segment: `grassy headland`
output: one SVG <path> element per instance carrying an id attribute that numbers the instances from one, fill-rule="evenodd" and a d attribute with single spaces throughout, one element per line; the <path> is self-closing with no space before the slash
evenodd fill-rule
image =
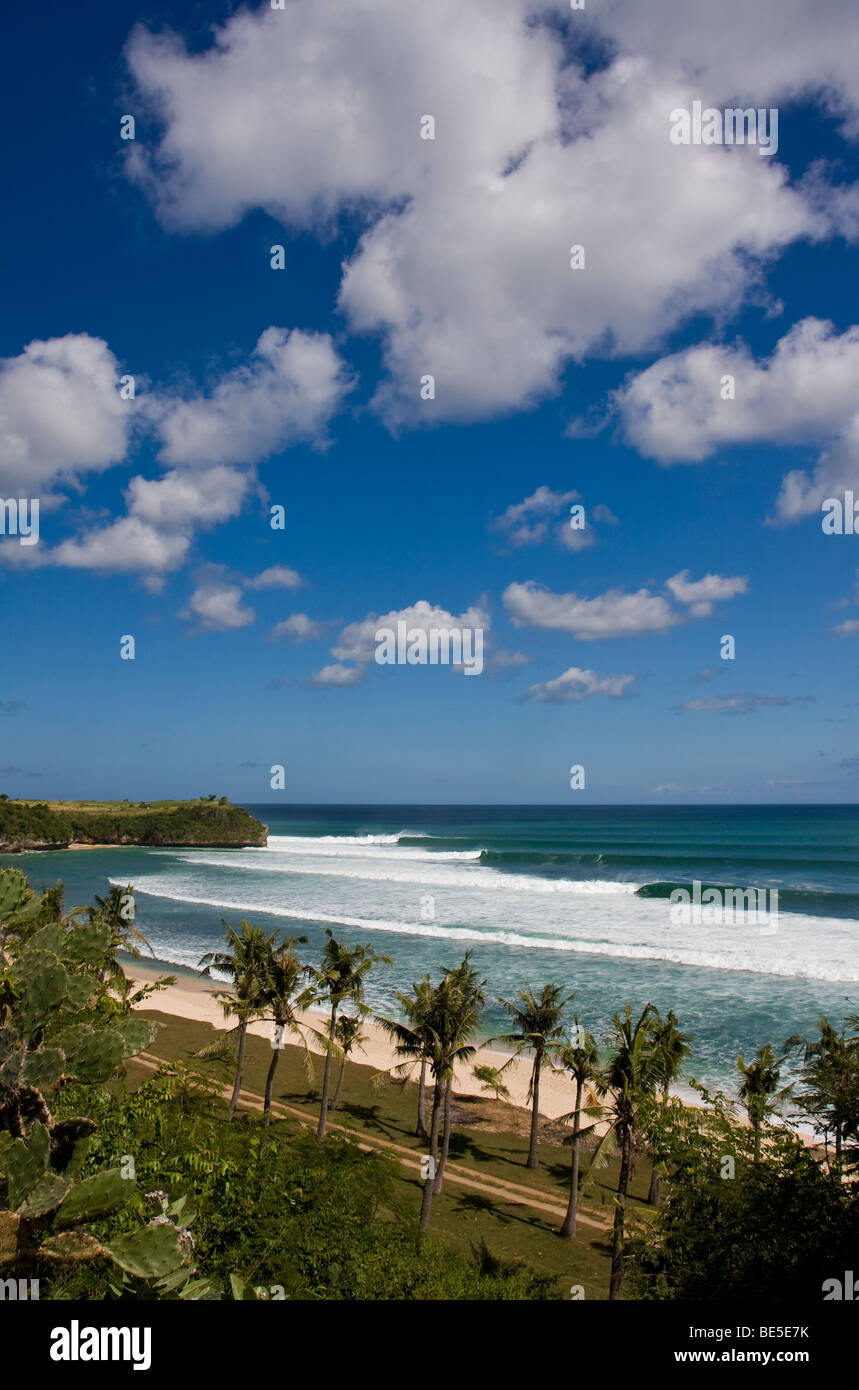
<path id="1" fill-rule="evenodd" d="M 226 797 L 171 801 L 29 801 L 1 796 L 0 801 L 0 852 L 11 853 L 42 849 L 63 849 L 73 845 L 112 845 L 230 847 L 261 846 L 266 844 L 267 828 L 244 808 L 233 806 Z"/>

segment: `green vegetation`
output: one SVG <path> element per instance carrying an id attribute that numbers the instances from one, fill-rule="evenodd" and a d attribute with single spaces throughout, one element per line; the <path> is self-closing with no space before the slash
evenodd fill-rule
<path id="1" fill-rule="evenodd" d="M 294 1124 L 241 1114 L 232 1125 L 224 1121 L 223 1104 L 178 1064 L 147 1077 L 133 1094 L 103 1092 L 96 1113 L 99 1127 L 93 1160 L 111 1166 L 131 1146 L 143 1184 L 160 1203 L 180 1189 L 195 1210 L 193 1260 L 205 1272 L 210 1296 L 340 1300 L 476 1299 L 481 1300 L 546 1298 L 552 1280 L 476 1245 L 461 1252 L 437 1240 L 417 1250 L 409 1210 L 389 1159 L 362 1153 L 352 1141 L 331 1134 L 321 1145 L 310 1131 L 301 1133 Z M 76 1269 L 50 1285 L 49 1296 L 65 1298 L 105 1296 L 96 1268 Z"/>
<path id="2" fill-rule="evenodd" d="M 0 797 L 0 852 L 9 853 L 32 849 L 62 849 L 72 843 L 114 845 L 165 846 L 174 845 L 224 847 L 258 846 L 266 844 L 267 828 L 243 808 L 233 806 L 227 799 L 210 796 L 194 801 L 124 802 L 34 802 Z"/>
<path id="3" fill-rule="evenodd" d="M 801 1114 L 812 1121 L 816 1131 L 824 1140 L 827 1161 L 839 1171 L 843 1169 L 845 1154 L 859 1131 L 859 1056 L 855 1038 L 838 1032 L 825 1017 L 818 1022 L 818 1037 L 812 1041 L 796 1037 L 784 1044 L 787 1049 L 798 1046 L 804 1049 L 804 1067 L 801 1081 L 805 1089 L 796 1099 Z M 859 1018 L 853 1017 L 847 1021 L 855 1029 L 859 1023 Z M 834 1152 L 830 1153 L 830 1144 L 834 1141 Z"/>
<path id="4" fill-rule="evenodd" d="M 575 1242 L 557 1239 L 565 1196 L 556 1213 L 515 1200 L 504 1184 L 515 1184 L 516 1193 L 532 1191 L 537 1202 L 558 1203 L 569 1182 L 569 1161 L 554 1134 L 540 1145 L 541 1171 L 533 1175 L 524 1168 L 529 1137 L 514 1131 L 512 1106 L 496 1112 L 493 1102 L 469 1095 L 456 1097 L 447 1176 L 442 1194 L 433 1195 L 431 1228 L 420 1243 L 433 1250 L 443 1245 L 468 1267 L 482 1245 L 504 1264 L 520 1264 L 547 1277 L 550 1283 L 542 1297 L 568 1299 L 571 1285 L 582 1284 L 588 1299 L 605 1299 L 608 1287 L 608 1235 L 617 1166 L 609 1162 L 582 1197 L 583 1219 Z M 193 1094 L 216 1085 L 223 1100 L 210 1102 L 226 1144 L 233 1145 L 233 1133 L 242 1136 L 237 1151 L 256 1130 L 271 1134 L 281 1146 L 300 1134 L 313 1138 L 319 1117 L 322 1068 L 309 1083 L 302 1044 L 281 1048 L 271 1118 L 267 1127 L 261 1105 L 272 1052 L 269 1038 L 248 1034 L 244 1070 L 244 1096 L 231 1125 L 226 1118 L 233 1066 L 216 1055 L 200 1056 L 216 1033 L 209 1024 L 156 1012 L 159 1004 L 155 998 L 145 1016 L 160 1026 L 151 1052 L 188 1080 Z M 324 1146 L 333 1141 L 361 1144 L 391 1162 L 391 1208 L 405 1227 L 414 1250 L 424 1187 L 419 1166 L 429 1147 L 414 1136 L 416 1085 L 374 1084 L 374 1067 L 347 1058 L 340 1107 L 330 1115 Z M 127 1066 L 129 1087 L 151 1082 L 153 1067 L 133 1060 Z M 647 1175 L 644 1170 L 634 1183 L 632 1201 L 638 1206 L 646 1195 Z M 232 1268 L 259 1282 L 236 1248 Z M 473 1187 L 454 1179 L 451 1163 L 458 1175 L 468 1173 L 475 1179 Z M 203 1214 L 201 1210 L 193 1228 L 198 1247 Z M 220 1139 L 212 1139 L 213 1152 L 220 1153 Z M 177 1183 L 170 1194 L 186 1190 Z M 259 1097 L 254 1109 L 250 1097 Z"/>
<path id="5" fill-rule="evenodd" d="M 135 1182 L 122 1163 L 86 1172 L 87 1147 L 96 1125 L 75 1109 L 60 1116 L 50 1113 L 46 1099 L 75 1082 L 82 1091 L 109 1080 L 123 1061 L 151 1043 L 156 1028 L 140 1016 L 131 1017 L 129 1000 L 115 1001 L 104 986 L 105 964 L 112 951 L 111 928 L 97 912 L 85 923 L 74 911 L 66 916 L 53 914 L 55 900 L 36 896 L 16 869 L 0 873 L 0 1009 L 0 1171 L 3 1177 L 3 1207 L 0 1211 L 0 1272 L 10 1267 L 17 1278 L 30 1278 L 96 1261 L 116 1266 L 127 1275 L 176 1287 L 187 1285 L 185 1232 L 169 1220 L 140 1223 L 140 1198 Z M 96 1219 L 129 1206 L 137 1209 L 123 1232 L 111 1240 L 96 1232 Z"/>
<path id="6" fill-rule="evenodd" d="M 116 985 L 110 961 L 116 948 L 111 902 L 63 915 L 61 888 L 36 896 L 17 869 L 0 872 L 0 1278 L 38 1277 L 44 1298 L 219 1298 L 223 1297 L 532 1299 L 553 1296 L 553 1279 L 477 1244 L 466 1252 L 436 1241 L 417 1245 L 413 1219 L 392 1176 L 394 1165 L 382 1155 L 363 1153 L 351 1139 L 332 1135 L 323 1143 L 294 1123 L 242 1114 L 231 1124 L 217 1087 L 179 1065 L 158 1069 L 129 1091 L 124 1068 L 156 1039 L 157 1022 L 130 1011 L 165 981 L 135 993 Z M 242 957 L 234 973 L 246 988 L 239 1021 L 250 1016 L 254 991 L 272 987 L 267 973 L 253 974 L 272 942 L 249 928 L 228 938 Z M 350 959 L 347 998 L 358 999 L 358 984 L 375 958 L 360 950 L 336 953 L 340 966 Z M 333 950 L 317 974 L 329 1000 L 344 994 L 332 976 Z"/>
<path id="7" fill-rule="evenodd" d="M 841 1173 L 817 1157 L 785 1128 L 773 1125 L 762 1115 L 756 1128 L 736 1124 L 723 1095 L 708 1096 L 708 1111 L 691 1111 L 673 1099 L 665 1112 L 661 1144 L 670 1174 L 669 1196 L 653 1223 L 641 1223 L 630 1245 L 630 1295 L 636 1298 L 670 1300 L 788 1303 L 794 1307 L 821 1300 L 824 1282 L 854 1267 L 859 1235 L 859 1200 L 854 1187 L 841 1181 Z M 855 1076 L 859 1036 L 853 1035 L 853 1066 Z"/>
<path id="8" fill-rule="evenodd" d="M 150 1011 L 164 979 L 134 991 L 116 959 L 117 949 L 137 949 L 125 915 L 127 889 L 66 912 L 61 885 L 36 896 L 18 869 L 0 870 L 0 1278 L 38 1278 L 47 1299 L 559 1299 L 578 1285 L 591 1298 L 775 1301 L 820 1296 L 850 1265 L 859 1232 L 859 1018 L 846 1019 L 841 1032 L 822 1018 L 815 1039 L 789 1039 L 778 1056 L 766 1046 L 750 1064 L 738 1059 L 738 1100 L 702 1092 L 703 1108 L 687 1107 L 668 1092 L 690 1044 L 673 1014 L 624 1006 L 602 1045 L 577 1021 L 569 1032 L 562 1013 L 569 998 L 557 984 L 522 991 L 513 1012 L 516 1045 L 533 1053 L 533 1083 L 547 1067 L 568 1077 L 573 1110 L 551 1126 L 504 1103 L 501 1071 L 478 1067 L 475 1078 L 497 1097 L 454 1095 L 453 1072 L 471 1060 L 486 994 L 469 956 L 403 995 L 405 1022 L 377 1018 L 395 1042 L 394 1065 L 381 1075 L 349 1058 L 360 1043 L 368 975 L 387 959 L 329 935 L 319 964 L 301 963 L 301 938 L 281 941 L 244 921 L 202 965 L 228 970 L 235 988 L 221 1000 L 237 1026 L 228 1033 Z M 429 1140 L 416 1134 L 414 1072 L 433 1090 Z M 821 1148 L 809 1149 L 779 1115 L 790 1105 L 824 1137 Z M 309 1005 L 327 1009 L 327 1030 L 309 1028 L 301 1013 Z M 781 1070 L 791 1053 L 802 1070 L 795 1088 L 781 1085 Z M 309 1040 L 325 1055 L 320 1090 L 310 1061 Z M 272 1042 L 248 1032 L 254 1020 L 275 1023 Z M 334 1059 L 339 1059 L 334 1105 L 329 1105 Z"/>
<path id="9" fill-rule="evenodd" d="M 667 1105 L 669 1098 L 669 1088 L 681 1073 L 682 1064 L 690 1054 L 689 1037 L 680 1030 L 673 1010 L 669 1010 L 666 1019 L 655 1028 L 652 1035 L 652 1044 L 656 1055 L 655 1064 L 657 1085 L 662 1089 L 662 1110 Z M 660 1156 L 658 1152 L 658 1140 L 651 1139 L 652 1160 L 650 1188 L 647 1200 L 654 1206 L 660 1203 Z"/>

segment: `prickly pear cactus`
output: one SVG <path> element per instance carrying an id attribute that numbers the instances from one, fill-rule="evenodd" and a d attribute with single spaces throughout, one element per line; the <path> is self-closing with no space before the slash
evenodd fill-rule
<path id="1" fill-rule="evenodd" d="M 104 1247 L 106 1252 L 114 1262 L 127 1272 L 137 1277 L 147 1279 L 157 1279 L 166 1277 L 182 1264 L 182 1234 L 172 1225 L 153 1222 L 145 1227 L 128 1235 L 121 1236 Z"/>
<path id="2" fill-rule="evenodd" d="M 267 1290 L 262 1286 L 254 1286 L 247 1283 L 243 1277 L 234 1273 L 230 1273 L 229 1278 L 232 1298 L 237 1301 L 265 1301 L 268 1297 Z"/>
<path id="3" fill-rule="evenodd" d="M 60 1264 L 105 1257 L 129 1273 L 145 1279 L 160 1279 L 179 1271 L 188 1261 L 188 1246 L 181 1228 L 159 1219 L 110 1243 L 101 1243 L 83 1228 L 87 1222 L 108 1216 L 130 1202 L 136 1194 L 136 1182 L 123 1177 L 121 1169 L 105 1170 L 79 1181 L 51 1168 L 51 1142 L 47 1128 L 37 1121 L 27 1139 L 18 1138 L 7 1144 L 1 1162 L 5 1170 L 10 1210 L 0 1214 L 0 1275 L 12 1271 L 19 1276 L 43 1263 Z"/>
<path id="4" fill-rule="evenodd" d="M 0 921 L 6 921 L 30 899 L 33 895 L 25 875 L 19 870 L 15 868 L 5 868 L 0 871 Z"/>
<path id="5" fill-rule="evenodd" d="M 27 1277 L 34 1269 L 105 1258 L 127 1273 L 143 1279 L 175 1279 L 190 1261 L 187 1233 L 163 1216 L 109 1244 L 101 1242 L 85 1229 L 88 1223 L 111 1215 L 137 1197 L 136 1183 L 115 1168 L 81 1179 L 79 1175 L 95 1124 L 85 1116 L 54 1122 L 47 1104 L 52 1091 L 71 1080 L 88 1085 L 108 1081 L 126 1059 L 151 1044 L 156 1026 L 138 1017 L 103 1018 L 90 1006 L 105 996 L 104 975 L 113 947 L 109 926 L 96 920 L 81 924 L 72 917 L 39 925 L 43 904 L 17 869 L 0 871 L 0 1177 L 5 1181 L 7 1210 L 0 1211 L 0 1277 Z"/>
<path id="6" fill-rule="evenodd" d="M 4 936 L 8 934 L 16 934 L 36 919 L 42 908 L 42 901 L 32 890 L 24 874 L 16 868 L 0 869 L 0 945 Z"/>

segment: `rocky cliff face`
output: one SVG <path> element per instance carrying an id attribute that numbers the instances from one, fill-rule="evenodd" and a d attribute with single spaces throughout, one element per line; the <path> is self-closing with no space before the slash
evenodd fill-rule
<path id="1" fill-rule="evenodd" d="M 68 841 L 54 842 L 25 838 L 7 841 L 0 837 L 0 853 L 7 854 L 39 850 L 62 850 L 68 848 Z"/>

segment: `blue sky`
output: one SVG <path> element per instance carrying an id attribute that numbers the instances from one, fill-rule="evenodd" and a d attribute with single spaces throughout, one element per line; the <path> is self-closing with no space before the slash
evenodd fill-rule
<path id="1" fill-rule="evenodd" d="M 448 0 L 409 18 L 395 1 L 289 0 L 284 10 L 108 5 L 15 10 L 0 91 L 6 128 L 0 365 L 0 497 L 40 499 L 39 544 L 0 538 L 5 643 L 0 694 L 2 788 L 21 797 L 148 797 L 225 793 L 238 801 L 270 801 L 269 767 L 286 767 L 286 802 L 855 802 L 858 798 L 859 536 L 823 534 L 821 502 L 859 484 L 857 286 L 859 83 L 851 69 L 859 18 L 840 2 L 822 20 L 805 5 L 720 6 L 720 27 L 705 13 L 647 27 L 627 0 L 579 13 L 526 0 Z M 447 622 L 485 626 L 487 666 L 478 678 L 443 667 L 378 667 L 368 632 L 421 602 Z M 779 109 L 779 149 L 672 146 L 669 113 L 692 102 Z M 588 523 L 571 548 L 567 516 L 578 500 Z M 585 245 L 585 270 L 569 269 L 570 244 Z M 570 765 L 585 766 L 586 790 L 569 789 Z M 422 374 L 436 376 L 436 400 L 419 399 Z M 135 375 L 135 401 L 120 400 L 119 377 Z M 435 116 L 436 140 L 420 140 L 420 118 Z M 720 637 L 734 635 L 736 659 L 720 660 Z M 270 529 L 270 505 L 285 507 L 285 530 Z M 120 140 L 122 115 L 135 115 L 135 140 Z M 119 659 L 124 634 L 135 636 L 135 660 Z M 723 374 L 735 376 L 735 400 L 720 399 Z M 285 246 L 286 270 L 269 266 L 274 244 Z"/>

